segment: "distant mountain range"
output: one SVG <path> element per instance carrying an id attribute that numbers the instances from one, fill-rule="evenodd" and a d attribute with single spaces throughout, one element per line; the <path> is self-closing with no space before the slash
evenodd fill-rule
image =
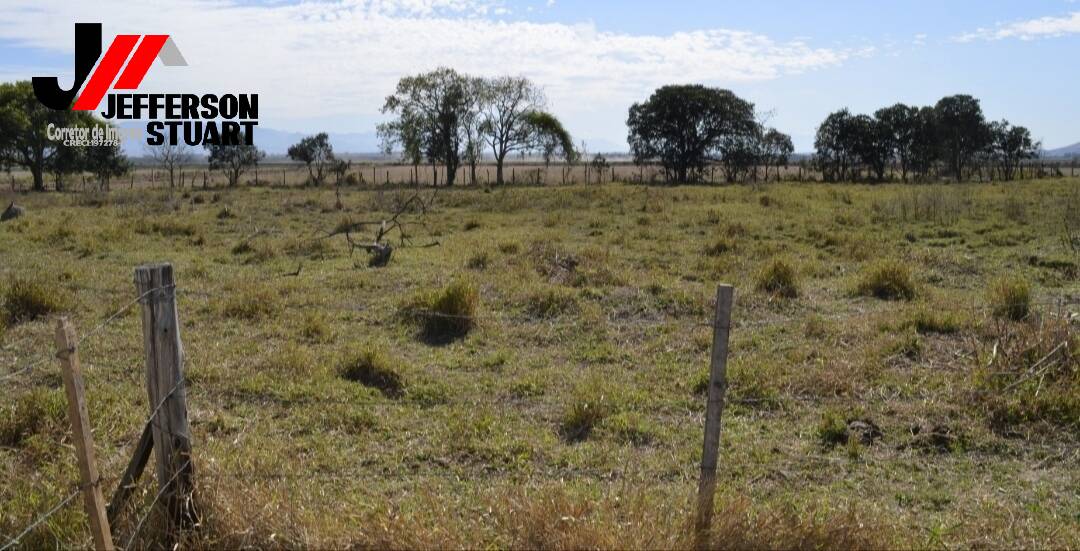
<path id="1" fill-rule="evenodd" d="M 1043 151 L 1043 157 L 1048 158 L 1068 158 L 1080 156 L 1080 142 L 1069 146 L 1056 149 Z"/>
<path id="2" fill-rule="evenodd" d="M 340 156 L 350 158 L 366 158 L 380 155 L 379 138 L 375 132 L 350 132 L 340 133 L 328 132 L 329 138 L 335 152 Z M 313 133 L 291 132 L 262 127 L 255 129 L 255 145 L 272 157 L 278 157 L 286 155 L 288 148 Z M 590 156 L 597 152 L 625 152 L 626 145 L 599 139 L 587 141 Z M 134 158 L 145 156 L 146 152 L 144 139 L 138 140 L 124 140 L 123 147 L 125 154 Z M 122 128 L 145 129 L 145 122 L 132 121 L 119 124 Z M 200 147 L 196 154 L 203 154 Z"/>
<path id="3" fill-rule="evenodd" d="M 271 156 L 282 156 L 286 154 L 289 147 L 304 137 L 310 134 L 277 130 L 269 128 L 258 127 L 254 133 L 256 146 Z M 379 151 L 379 141 L 377 135 L 373 132 L 368 133 L 328 133 L 330 141 L 336 152 L 344 153 L 373 154 Z M 124 140 L 123 145 L 124 153 L 130 157 L 140 157 L 146 155 L 145 140 Z M 145 128 L 145 122 L 128 122 L 119 125 L 125 128 Z M 201 154 L 203 149 L 199 148 L 197 154 Z"/>

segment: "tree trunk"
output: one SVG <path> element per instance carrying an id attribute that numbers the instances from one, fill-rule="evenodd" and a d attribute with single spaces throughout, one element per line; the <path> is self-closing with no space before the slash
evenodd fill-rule
<path id="1" fill-rule="evenodd" d="M 501 186 L 504 182 L 503 175 L 503 167 L 504 163 L 505 155 L 496 157 L 496 184 Z"/>
<path id="2" fill-rule="evenodd" d="M 43 178 L 42 169 L 38 166 L 31 165 L 29 168 L 33 178 L 33 191 L 39 191 L 41 192 L 45 191 L 45 187 Z"/>

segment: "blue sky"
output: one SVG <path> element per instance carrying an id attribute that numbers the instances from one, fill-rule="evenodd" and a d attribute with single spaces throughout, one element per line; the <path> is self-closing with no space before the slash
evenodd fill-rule
<path id="1" fill-rule="evenodd" d="M 697 82 L 731 89 L 771 114 L 770 124 L 792 135 L 799 150 L 810 150 L 816 125 L 832 110 L 847 107 L 864 113 L 898 101 L 926 105 L 949 93 L 969 93 L 981 98 L 988 117 L 1025 125 L 1051 149 L 1080 141 L 1080 108 L 1075 98 L 1080 76 L 1073 68 L 1080 49 L 1080 2 L 1065 0 L 985 1 L 723 1 L 375 0 L 276 2 L 184 0 L 156 3 L 113 0 L 79 3 L 62 0 L 0 0 L 0 79 L 10 80 L 48 74 L 71 80 L 74 21 L 101 21 L 107 43 L 115 33 L 170 33 L 191 65 L 181 68 L 153 67 L 143 87 L 143 91 L 259 92 L 262 126 L 292 131 L 371 132 L 381 119 L 379 108 L 399 76 L 447 65 L 476 74 L 522 74 L 545 87 L 551 108 L 591 150 L 625 148 L 625 111 L 662 83 Z"/>

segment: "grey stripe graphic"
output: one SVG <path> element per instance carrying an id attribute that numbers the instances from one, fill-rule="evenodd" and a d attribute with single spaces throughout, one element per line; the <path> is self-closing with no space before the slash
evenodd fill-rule
<path id="1" fill-rule="evenodd" d="M 165 66 L 187 66 L 187 62 L 171 37 L 168 37 L 158 54 L 158 57 Z"/>

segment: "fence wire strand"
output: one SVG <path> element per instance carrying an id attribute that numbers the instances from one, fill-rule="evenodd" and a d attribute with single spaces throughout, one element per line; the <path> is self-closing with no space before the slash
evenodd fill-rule
<path id="1" fill-rule="evenodd" d="M 76 489 L 46 512 L 38 517 L 13 538 L 2 546 L 0 546 L 0 551 L 6 551 L 14 547 L 25 536 L 38 526 L 46 521 L 74 499 L 86 488 L 84 486 Z"/>
<path id="2" fill-rule="evenodd" d="M 485 400 L 449 400 L 428 404 L 419 404 L 404 400 L 343 399 L 308 396 L 295 398 L 275 396 L 248 396 L 240 394 L 224 394 L 221 398 L 271 401 L 291 405 L 320 404 L 389 408 L 412 406 L 425 407 L 525 404 L 540 406 L 552 405 L 545 401 L 514 397 Z M 639 470 L 560 467 L 553 470 L 534 472 L 514 472 L 499 470 L 483 474 L 513 479 L 534 477 L 538 474 L 561 479 L 571 476 L 593 477 L 602 480 L 624 480 L 630 477 L 681 480 L 694 476 L 694 472 L 683 472 L 677 469 Z M 302 473 L 202 473 L 198 478 L 210 480 L 232 480 L 245 482 L 333 480 L 354 480 L 371 473 L 371 469 L 362 471 L 342 471 Z M 477 321 L 546 321 L 504 312 L 490 312 L 466 315 L 450 314 L 422 308 L 405 308 L 384 314 L 387 319 L 364 318 L 368 323 L 381 324 L 396 316 Z M 857 311 L 830 315 L 808 312 L 797 316 L 733 322 L 731 330 L 786 326 L 819 319 L 839 321 L 881 314 L 881 311 Z M 1036 308 L 1055 306 L 1059 315 L 1075 316 L 1063 308 L 1080 303 L 1071 296 L 1013 305 L 991 305 L 951 306 L 942 309 L 955 312 L 982 312 L 1019 307 Z M 155 293 L 166 291 L 164 286 L 146 291 L 114 311 L 79 338 L 74 348 L 78 348 L 102 332 L 130 309 Z M 19 543 L 21 539 L 73 501 L 86 486 L 80 486 L 62 499 L 0 547 L 0 551 L 6 551 Z M 191 463 L 190 457 L 166 484 L 162 486 L 138 521 L 124 548 L 130 549 L 166 491 Z M 148 424 L 164 434 L 190 440 L 190 434 L 177 434 L 156 422 L 159 412 L 178 390 L 188 385 L 186 379 L 181 376 L 153 408 L 143 424 Z M 714 328 L 715 322 L 692 320 L 686 323 L 676 314 L 673 319 L 650 320 L 649 327 L 701 327 Z M 23 366 L 0 376 L 0 382 L 13 379 L 57 357 L 57 354 L 40 355 Z M 313 308 L 328 309 L 358 314 L 366 312 L 362 306 L 297 304 L 285 306 L 294 309 Z M 470 474 L 447 470 L 425 473 L 429 477 L 463 481 Z M 210 298 L 221 298 L 217 292 L 183 290 L 171 284 L 168 289 L 177 294 Z M 121 290 L 84 288 L 96 292 L 120 294 Z M 677 408 L 677 414 L 694 414 L 690 409 Z M 608 319 L 614 321 L 616 315 L 613 311 Z M 9 345 L 3 350 L 11 350 L 17 346 Z M 798 402 L 806 399 L 794 396 Z"/>

